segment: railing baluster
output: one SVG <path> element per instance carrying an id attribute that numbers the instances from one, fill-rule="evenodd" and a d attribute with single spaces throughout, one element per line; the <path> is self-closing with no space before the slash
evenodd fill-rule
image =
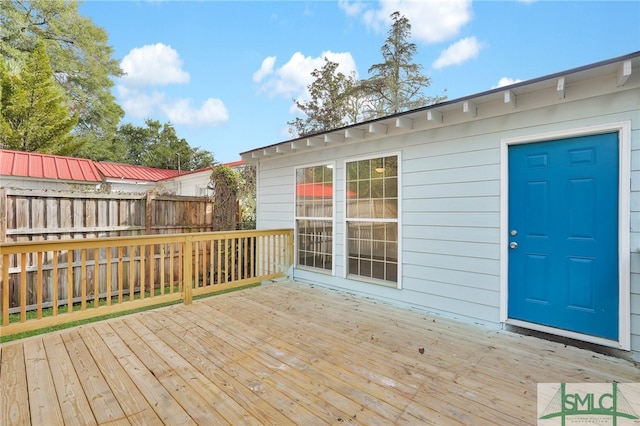
<path id="1" fill-rule="evenodd" d="M 243 273 L 242 278 L 247 278 L 249 277 L 248 272 L 248 248 L 249 238 L 247 237 L 242 238 L 243 244 Z"/>
<path id="2" fill-rule="evenodd" d="M 2 257 L 2 319 L 2 325 L 6 327 L 9 323 L 9 285 L 10 287 L 9 278 L 9 274 L 10 260 L 9 255 L 5 254 Z"/>
<path id="3" fill-rule="evenodd" d="M 236 243 L 237 245 L 237 240 L 236 238 L 232 238 L 230 239 L 231 243 L 231 247 L 230 251 L 231 257 L 231 280 L 234 281 L 237 279 L 236 272 L 236 256 L 237 250 Z"/>
<path id="4" fill-rule="evenodd" d="M 1 312 L 2 322 L 0 331 L 4 335 L 116 312 L 173 301 L 191 302 L 192 297 L 278 277 L 286 273 L 291 253 L 293 230 L 275 230 L 271 231 L 238 231 L 142 236 L 115 237 L 75 240 L 70 239 L 11 243 L 0 243 L 2 268 Z M 67 304 L 67 313 L 61 315 L 59 305 Z M 154 293 L 159 284 L 159 295 Z M 14 321 L 13 314 L 20 319 Z"/>
<path id="5" fill-rule="evenodd" d="M 160 294 L 164 295 L 165 277 L 165 244 L 160 244 L 159 249 L 160 247 L 159 261 L 160 289 Z M 154 289 L 152 293 L 153 295 L 155 292 L 155 282 L 154 284 Z"/>
<path id="6" fill-rule="evenodd" d="M 183 275 L 183 279 L 184 303 L 188 305 L 192 303 L 192 284 L 191 280 L 193 279 L 193 240 L 187 236 L 184 246 L 184 254 Z"/>
<path id="7" fill-rule="evenodd" d="M 58 256 L 60 255 L 60 251 L 53 251 L 52 254 L 52 303 L 52 316 L 57 316 L 58 312 L 59 295 L 58 262 Z"/>
<path id="8" fill-rule="evenodd" d="M 43 262 L 43 254 L 40 250 L 37 253 L 37 265 L 38 269 L 37 271 L 36 286 L 37 286 L 36 290 L 37 318 L 40 319 L 42 318 L 43 291 L 43 268 L 42 270 Z"/>
<path id="9" fill-rule="evenodd" d="M 140 247 L 139 266 L 140 281 L 139 290 L 139 297 L 142 301 L 145 297 L 146 285 L 146 267 L 145 246 Z"/>
<path id="10" fill-rule="evenodd" d="M 94 308 L 99 308 L 100 292 L 100 258 L 99 249 L 95 248 L 94 251 L 94 297 Z"/>
<path id="11" fill-rule="evenodd" d="M 216 240 L 212 238 L 209 242 L 209 251 L 210 249 L 209 258 L 209 285 L 214 285 L 216 282 L 216 275 L 215 277 L 216 269 L 216 261 L 215 257 L 216 251 Z"/>
<path id="12" fill-rule="evenodd" d="M 155 262 L 156 264 L 155 255 L 155 244 L 149 244 L 149 252 L 150 252 L 148 260 L 149 264 L 148 269 L 149 267 L 149 283 L 150 297 L 155 297 L 155 285 L 156 281 L 155 274 Z"/>
<path id="13" fill-rule="evenodd" d="M 128 246 L 128 257 L 129 261 L 128 266 L 129 266 L 128 271 L 128 275 L 129 279 L 128 282 L 129 302 L 132 302 L 134 300 L 135 282 L 134 274 L 135 272 L 135 251 L 134 246 Z"/>
<path id="14" fill-rule="evenodd" d="M 81 249 L 81 277 L 80 281 L 81 289 L 81 309 L 82 311 L 86 310 L 87 292 L 87 277 L 86 264 L 87 260 L 86 255 L 86 249 Z"/>
<path id="15" fill-rule="evenodd" d="M 109 306 L 111 305 L 111 300 L 112 278 L 112 264 L 111 259 L 112 250 L 110 246 L 106 250 L 106 305 Z"/>
<path id="16" fill-rule="evenodd" d="M 268 275 L 264 273 L 265 271 L 265 256 L 266 252 L 265 241 L 266 237 L 261 235 L 260 240 L 260 246 L 261 248 L 258 254 L 260 258 L 260 268 L 259 275 Z"/>
<path id="17" fill-rule="evenodd" d="M 178 264 L 179 270 L 183 270 L 184 266 L 183 246 L 184 248 L 186 244 L 187 243 L 179 243 L 178 246 Z M 183 290 L 184 282 L 184 275 L 179 273 L 178 274 L 178 291 L 180 294 Z"/>
<path id="18" fill-rule="evenodd" d="M 201 264 L 202 272 L 201 270 L 202 276 L 202 287 L 206 287 L 208 285 L 207 280 L 207 241 L 203 241 L 201 242 L 202 246 L 202 259 Z"/>
<path id="19" fill-rule="evenodd" d="M 199 276 L 200 272 L 199 268 L 200 260 L 200 242 L 194 242 L 193 245 L 194 250 L 193 257 L 190 261 L 194 262 L 193 271 L 192 281 L 195 288 L 199 288 Z"/>
<path id="20" fill-rule="evenodd" d="M 118 248 L 118 277 L 117 287 L 118 285 L 118 304 L 121 304 L 123 301 L 123 293 L 124 289 L 123 276 L 124 269 L 123 265 L 124 261 L 123 257 L 124 255 L 124 248 L 120 245 Z"/>
<path id="21" fill-rule="evenodd" d="M 27 253 L 22 253 L 20 257 L 21 278 L 20 281 L 20 311 L 21 315 L 20 322 L 25 322 L 26 320 L 27 284 L 27 272 L 26 268 L 27 262 Z"/>
<path id="22" fill-rule="evenodd" d="M 73 313 L 73 299 L 74 295 L 73 286 L 73 269 L 74 251 L 70 249 L 67 252 L 67 308 L 69 313 Z"/>
<path id="23" fill-rule="evenodd" d="M 170 293 L 174 294 L 174 265 L 175 261 L 174 250 L 174 243 L 170 243 L 169 246 L 169 269 L 170 289 Z M 162 295 L 164 295 L 164 287 L 162 287 L 161 292 Z"/>
<path id="24" fill-rule="evenodd" d="M 217 254 L 216 273 L 216 284 L 220 284 L 222 283 L 220 270 L 221 268 L 221 252 L 222 250 L 221 239 L 217 239 L 217 251 L 216 249 Z"/>

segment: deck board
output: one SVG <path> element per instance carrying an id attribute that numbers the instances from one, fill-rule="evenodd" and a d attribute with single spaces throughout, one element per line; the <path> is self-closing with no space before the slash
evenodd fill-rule
<path id="1" fill-rule="evenodd" d="M 0 403 L 1 411 L 0 424 L 9 426 L 30 424 L 29 398 L 27 388 L 26 372 L 24 358 L 24 349 L 23 345 L 19 344 L 8 347 L 3 347 L 1 352 L 0 385 Z"/>
<path id="2" fill-rule="evenodd" d="M 124 413 L 124 417 L 133 425 L 156 424 L 163 424 L 155 413 L 142 394 L 138 390 L 131 378 L 124 369 L 108 346 L 106 346 L 94 327 L 87 327 L 78 330 L 81 337 L 96 363 L 105 379 L 108 383 L 120 407 Z"/>
<path id="3" fill-rule="evenodd" d="M 10 343 L 0 346 L 0 424 L 55 424 L 215 424 L 250 425 L 279 424 L 536 424 L 536 383 L 547 382 L 640 382 L 640 368 L 633 362 L 542 339 L 453 320 L 341 292 L 295 283 L 277 283 L 199 300 L 189 306 L 177 305 Z"/>
<path id="4" fill-rule="evenodd" d="M 62 340 L 63 340 L 69 355 L 92 411 L 98 424 L 109 422 L 119 425 L 125 425 L 129 424 L 108 383 L 100 372 L 98 366 L 78 332 L 74 331 L 62 334 Z"/>
<path id="5" fill-rule="evenodd" d="M 514 409 L 512 416 L 504 416 L 498 411 L 490 411 L 482 404 L 474 400 L 474 396 L 482 401 L 486 400 L 485 389 L 481 390 L 481 394 L 469 393 L 469 388 L 465 386 L 466 394 L 458 401 L 450 401 L 448 395 L 459 393 L 461 385 L 456 382 L 464 379 L 468 383 L 475 381 L 473 376 L 466 377 L 462 374 L 436 368 L 422 378 L 430 381 L 431 388 L 439 391 L 430 393 L 422 387 L 411 388 L 406 382 L 413 383 L 420 373 L 411 362 L 411 357 L 407 357 L 400 352 L 403 346 L 392 345 L 391 356 L 387 358 L 385 350 L 379 351 L 377 347 L 380 339 L 368 324 L 364 335 L 353 338 L 341 335 L 344 331 L 339 319 L 341 310 L 335 309 L 336 317 L 325 317 L 328 321 L 318 324 L 309 319 L 304 309 L 299 308 L 293 316 L 283 312 L 270 311 L 270 315 L 283 315 L 285 320 L 264 323 L 271 335 L 297 341 L 298 347 L 303 347 L 310 353 L 315 352 L 323 357 L 323 370 L 334 371 L 347 383 L 362 383 L 361 391 L 368 397 L 373 396 L 375 405 L 380 405 L 380 401 L 386 401 L 395 407 L 396 413 L 385 413 L 388 420 L 397 424 L 402 417 L 401 412 L 406 411 L 415 417 L 406 423 L 414 424 L 418 421 L 424 422 L 433 416 L 425 412 L 426 407 L 414 402 L 442 398 L 442 404 L 453 405 L 458 404 L 457 408 L 452 420 L 458 420 L 464 423 L 470 420 L 468 416 L 472 414 L 494 424 L 509 422 L 522 411 Z M 253 327 L 260 327 L 261 320 L 269 313 L 259 311 L 260 306 L 253 303 L 249 306 L 245 303 L 247 315 L 254 315 L 251 323 Z M 299 327 L 292 333 L 285 324 L 291 324 L 301 320 L 300 327 L 311 328 L 300 334 Z M 357 378 L 367 378 L 366 384 Z M 332 308 L 323 308 L 326 312 Z M 413 348 L 418 354 L 418 347 Z M 412 395 L 410 399 L 404 395 Z M 364 400 L 369 404 L 373 402 Z"/>
<path id="6" fill-rule="evenodd" d="M 58 398 L 65 425 L 96 425 L 97 423 L 87 398 L 61 336 L 58 334 L 53 334 L 42 340 L 45 346 L 46 354 L 50 364 L 55 367 L 51 368 L 51 374 Z"/>

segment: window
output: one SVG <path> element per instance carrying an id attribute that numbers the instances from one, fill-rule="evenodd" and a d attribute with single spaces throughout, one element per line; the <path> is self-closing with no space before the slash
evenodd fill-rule
<path id="1" fill-rule="evenodd" d="M 398 281 L 398 155 L 348 162 L 346 166 L 347 213 L 346 217 L 348 254 L 347 275 L 367 278 L 382 284 L 396 286 Z"/>
<path id="2" fill-rule="evenodd" d="M 333 220 L 334 202 L 333 179 L 333 169 L 331 165 L 321 165 L 296 169 L 296 231 L 297 251 L 296 261 L 298 266 L 314 268 L 331 271 L 333 267 Z"/>

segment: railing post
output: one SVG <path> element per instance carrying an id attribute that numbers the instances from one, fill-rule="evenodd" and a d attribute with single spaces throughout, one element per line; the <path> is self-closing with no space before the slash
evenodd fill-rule
<path id="1" fill-rule="evenodd" d="M 293 230 L 288 230 L 286 234 L 288 242 L 287 246 L 288 254 L 287 261 L 288 259 L 288 270 L 290 270 L 294 263 L 294 237 Z"/>
<path id="2" fill-rule="evenodd" d="M 183 265 L 183 291 L 184 293 L 183 304 L 188 305 L 192 303 L 193 271 L 193 253 L 192 249 L 193 241 L 193 236 L 187 235 L 184 240 Z"/>

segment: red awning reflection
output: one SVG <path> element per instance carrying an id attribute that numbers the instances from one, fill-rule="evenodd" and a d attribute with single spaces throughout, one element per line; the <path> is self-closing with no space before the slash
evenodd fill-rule
<path id="1" fill-rule="evenodd" d="M 333 186 L 329 184 L 311 183 L 307 183 L 303 184 L 296 184 L 296 196 L 306 198 L 331 198 L 333 195 Z M 347 191 L 347 196 L 352 197 L 356 196 L 356 193 L 352 191 Z"/>

